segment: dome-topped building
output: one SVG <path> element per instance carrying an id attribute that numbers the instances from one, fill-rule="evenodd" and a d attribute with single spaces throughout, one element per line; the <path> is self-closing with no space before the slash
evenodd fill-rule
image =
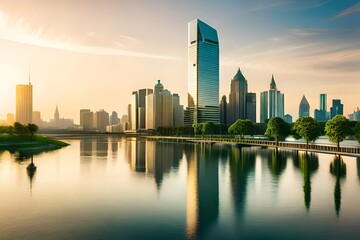
<path id="1" fill-rule="evenodd" d="M 154 93 L 157 94 L 164 90 L 163 84 L 159 81 L 161 80 L 157 80 L 157 82 L 154 87 Z"/>

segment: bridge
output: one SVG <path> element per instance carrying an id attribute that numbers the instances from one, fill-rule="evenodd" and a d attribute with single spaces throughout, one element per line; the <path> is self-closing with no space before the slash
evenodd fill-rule
<path id="1" fill-rule="evenodd" d="M 339 149 L 335 146 L 331 145 L 315 144 L 309 144 L 296 142 L 281 142 L 276 143 L 276 141 L 264 140 L 245 139 L 233 138 L 207 138 L 187 137 L 153 136 L 147 136 L 146 138 L 152 139 L 165 140 L 173 142 L 188 142 L 204 144 L 229 144 L 241 146 L 255 146 L 275 148 L 293 150 L 298 150 L 311 152 L 332 154 L 345 155 L 351 156 L 360 157 L 360 148 L 356 147 L 339 147 Z"/>

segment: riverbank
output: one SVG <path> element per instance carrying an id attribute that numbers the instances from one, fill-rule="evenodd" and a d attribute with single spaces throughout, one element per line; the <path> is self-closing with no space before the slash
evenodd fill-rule
<path id="1" fill-rule="evenodd" d="M 31 136 L 27 135 L 24 136 L 16 135 L 0 134 L 0 151 L 7 150 L 11 152 L 20 151 L 27 151 L 38 152 L 54 150 L 64 147 L 68 146 L 69 144 L 49 137 L 38 135 Z"/>
<path id="2" fill-rule="evenodd" d="M 280 149 L 302 151 L 318 153 L 334 154 L 350 156 L 360 157 L 360 147 L 340 147 L 338 150 L 336 146 L 327 144 L 309 144 L 307 147 L 306 143 L 296 142 L 279 142 L 277 145 L 275 141 L 256 139 L 250 139 L 228 138 L 220 138 L 215 136 L 211 137 L 183 137 L 161 136 L 148 136 L 144 138 L 162 141 L 179 142 L 199 143 L 204 144 L 226 144 L 248 146 L 253 146 L 271 148 L 278 148 Z"/>

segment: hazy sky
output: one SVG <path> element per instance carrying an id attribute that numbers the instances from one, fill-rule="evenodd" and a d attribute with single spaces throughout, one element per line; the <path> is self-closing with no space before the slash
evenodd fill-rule
<path id="1" fill-rule="evenodd" d="M 220 43 L 220 96 L 229 94 L 230 82 L 239 66 L 248 81 L 249 91 L 256 92 L 258 113 L 260 92 L 269 89 L 271 74 L 275 77 L 278 88 L 285 93 L 285 111 L 297 119 L 299 103 L 304 93 L 311 105 L 311 116 L 314 109 L 319 107 L 319 93 L 328 93 L 328 109 L 332 99 L 339 98 L 343 100 L 346 116 L 360 105 L 360 1 L 346 0 L 228 0 L 224 1 L 216 0 L 106 0 L 65 0 L 61 1 L 37 0 L 0 0 L 0 119 L 4 119 L 8 112 L 15 113 L 15 84 L 27 83 L 29 64 L 31 68 L 31 77 L 34 88 L 34 110 L 41 111 L 43 120 L 52 119 L 57 103 L 61 117 L 72 118 L 79 123 L 79 108 L 89 108 L 94 111 L 104 109 L 109 112 L 116 110 L 120 116 L 126 112 L 126 107 L 130 100 L 132 91 L 141 88 L 153 88 L 157 79 L 161 79 L 166 89 L 180 94 L 182 104 L 187 105 L 187 23 L 197 17 L 217 29 Z"/>

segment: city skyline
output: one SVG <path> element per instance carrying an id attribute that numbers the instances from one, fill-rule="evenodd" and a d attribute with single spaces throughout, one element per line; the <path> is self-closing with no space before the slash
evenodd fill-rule
<path id="1" fill-rule="evenodd" d="M 5 119 L 7 113 L 15 113 L 15 84 L 27 84 L 28 66 L 31 65 L 31 78 L 34 86 L 33 99 L 33 111 L 41 111 L 44 121 L 53 117 L 54 106 L 58 104 L 63 116 L 73 118 L 79 123 L 79 110 L 84 108 L 114 110 L 121 114 L 126 112 L 127 106 L 131 101 L 131 90 L 151 87 L 158 78 L 164 81 L 168 87 L 179 94 L 182 100 L 181 104 L 186 105 L 187 86 L 187 22 L 195 18 L 202 19 L 218 30 L 221 47 L 220 54 L 220 96 L 228 95 L 230 83 L 234 72 L 239 66 L 250 83 L 249 92 L 260 93 L 268 88 L 268 80 L 272 73 L 276 76 L 276 81 L 285 95 L 285 113 L 290 113 L 296 121 L 299 99 L 305 94 L 311 106 L 310 115 L 317 106 L 320 93 L 327 93 L 327 105 L 331 106 L 332 99 L 340 99 L 344 106 L 344 116 L 352 113 L 359 105 L 358 89 L 360 88 L 359 75 L 360 71 L 359 46 L 359 12 L 360 4 L 356 1 L 329 1 L 313 0 L 304 2 L 290 1 L 244 1 L 224 3 L 209 1 L 171 3 L 164 1 L 125 3 L 120 1 L 94 2 L 93 6 L 80 1 L 76 3 L 50 3 L 43 1 L 14 1 L 2 3 L 0 10 L 0 49 L 4 57 L 0 59 L 0 119 Z M 95 24 L 88 24 L 95 16 L 100 20 Z M 58 9 L 60 8 L 68 15 L 66 21 Z M 163 9 L 164 14 L 156 14 L 158 9 Z M 185 14 L 176 14 L 180 9 Z M 79 13 L 79 8 L 87 10 Z M 259 121 L 259 104 L 257 115 Z"/>

